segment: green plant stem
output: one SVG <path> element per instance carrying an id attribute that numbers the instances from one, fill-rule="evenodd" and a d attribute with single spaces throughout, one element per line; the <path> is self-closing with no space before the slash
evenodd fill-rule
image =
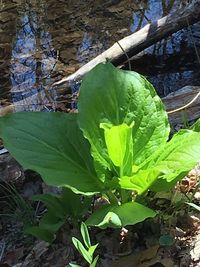
<path id="1" fill-rule="evenodd" d="M 120 192 L 121 198 L 121 202 L 122 204 L 127 202 L 127 191 L 125 189 L 121 189 Z M 120 178 L 124 177 L 123 176 L 123 167 L 121 167 L 120 170 Z"/>
<path id="2" fill-rule="evenodd" d="M 121 202 L 122 204 L 128 202 L 128 193 L 125 189 L 121 189 L 120 193 L 121 195 Z"/>
<path id="3" fill-rule="evenodd" d="M 119 202 L 117 198 L 113 192 L 112 191 L 108 191 L 106 194 L 111 204 L 117 204 L 118 206 Z"/>

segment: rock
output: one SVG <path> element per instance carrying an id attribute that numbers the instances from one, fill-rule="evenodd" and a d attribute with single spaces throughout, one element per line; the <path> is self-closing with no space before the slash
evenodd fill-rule
<path id="1" fill-rule="evenodd" d="M 27 199 L 31 200 L 34 195 L 40 194 L 42 193 L 41 182 L 42 181 L 37 180 L 39 181 L 31 181 L 24 184 L 23 189 L 23 196 Z"/>
<path id="2" fill-rule="evenodd" d="M 2 181 L 7 182 L 12 182 L 16 183 L 19 178 L 23 180 L 23 176 L 24 177 L 22 168 L 18 162 L 13 158 L 11 156 L 9 153 L 4 154 L 0 155 L 0 177 Z"/>

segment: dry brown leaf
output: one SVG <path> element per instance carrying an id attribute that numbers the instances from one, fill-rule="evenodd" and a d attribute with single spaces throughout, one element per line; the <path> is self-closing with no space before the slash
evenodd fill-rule
<path id="1" fill-rule="evenodd" d="M 157 245 L 138 253 L 134 255 L 130 255 L 125 257 L 123 257 L 117 260 L 112 262 L 110 265 L 110 267 L 119 267 L 123 266 L 130 267 L 139 267 L 142 263 L 146 262 L 150 262 L 153 258 L 156 258 L 158 249 L 160 247 Z"/>
<path id="2" fill-rule="evenodd" d="M 6 263 L 10 266 L 12 266 L 16 264 L 18 263 L 16 262 L 20 261 L 18 260 L 24 256 L 24 247 L 22 247 L 24 246 L 20 247 L 14 250 L 7 253 L 5 258 L 4 263 Z"/>
<path id="3" fill-rule="evenodd" d="M 168 257 L 161 257 L 158 252 L 159 251 L 159 247 L 160 246 L 156 245 L 150 248 L 143 251 L 137 253 L 137 254 L 124 257 L 112 262 L 110 265 L 110 267 L 119 267 L 123 266 L 130 267 L 147 267 L 152 266 L 155 264 L 161 264 L 158 266 L 169 267 L 174 267 L 174 262 L 172 258 Z"/>

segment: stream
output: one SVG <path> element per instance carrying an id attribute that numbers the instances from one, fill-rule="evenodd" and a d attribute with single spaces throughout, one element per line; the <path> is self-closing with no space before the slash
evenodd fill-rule
<path id="1" fill-rule="evenodd" d="M 188 4 L 184 0 L 150 0 L 146 1 L 118 0 L 86 0 L 82 1 L 62 0 L 0 0 L 0 109 L 12 103 L 20 101 L 21 105 L 20 110 L 51 110 L 55 103 L 60 105 L 61 110 L 73 108 L 78 85 L 63 86 L 57 90 L 53 89 L 52 84 L 73 73 L 86 63 L 124 37 L 136 31 L 148 23 L 164 16 L 182 6 Z M 200 22 L 178 32 L 146 49 L 141 57 L 137 59 L 131 69 L 144 75 L 152 82 L 160 96 L 165 96 L 169 93 L 177 90 L 186 85 L 200 85 L 200 65 L 196 51 L 200 51 Z M 30 101 L 26 101 L 28 96 L 33 96 Z"/>

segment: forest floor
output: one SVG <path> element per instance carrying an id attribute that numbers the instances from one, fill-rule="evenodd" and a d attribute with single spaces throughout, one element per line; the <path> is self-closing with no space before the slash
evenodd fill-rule
<path id="1" fill-rule="evenodd" d="M 102 230 L 95 228 L 89 228 L 91 239 L 93 244 L 99 243 L 96 253 L 100 254 L 99 266 L 108 267 L 171 267 L 175 266 L 186 267 L 188 266 L 193 267 L 200 266 L 200 212 L 188 206 L 185 202 L 192 202 L 198 205 L 200 200 L 199 182 L 200 174 L 200 167 L 196 166 L 172 192 L 160 194 L 152 195 L 152 202 L 155 208 L 160 211 L 160 215 L 155 218 L 133 226 L 117 230 L 111 229 Z M 54 192 L 55 189 L 44 185 L 39 175 L 31 171 L 24 171 L 18 163 L 7 153 L 0 156 L 0 173 L 4 180 L 0 185 L 0 267 L 66 267 L 70 261 L 75 261 L 82 266 L 87 266 L 84 262 L 83 258 L 78 254 L 74 248 L 71 240 L 72 236 L 80 237 L 79 230 L 68 224 L 63 227 L 58 233 L 55 241 L 51 245 L 46 242 L 37 240 L 24 234 L 23 230 L 31 220 L 37 221 L 41 214 L 45 212 L 45 208 L 39 203 L 32 203 L 31 199 L 33 195 L 49 192 Z"/>

